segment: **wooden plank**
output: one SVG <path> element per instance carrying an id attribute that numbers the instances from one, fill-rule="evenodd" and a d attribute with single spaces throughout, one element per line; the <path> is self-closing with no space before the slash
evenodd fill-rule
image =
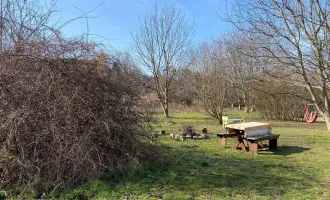
<path id="1" fill-rule="evenodd" d="M 243 122 L 243 119 L 229 119 L 228 122 L 228 124 L 232 124 L 241 123 Z"/>
<path id="2" fill-rule="evenodd" d="M 244 123 L 234 124 L 227 125 L 227 128 L 229 128 L 241 130 L 251 130 L 266 129 L 270 129 L 271 131 L 271 127 L 270 124 L 266 123 L 252 122 L 248 122 Z"/>
<path id="3" fill-rule="evenodd" d="M 225 135 L 227 133 L 216 133 L 216 134 L 218 137 L 221 136 Z"/>
<path id="4" fill-rule="evenodd" d="M 273 134 L 270 134 L 261 136 L 253 137 L 247 137 L 247 140 L 259 141 L 270 140 L 279 138 L 279 135 Z"/>
<path id="5" fill-rule="evenodd" d="M 229 133 L 217 133 L 217 136 L 220 137 L 234 137 L 238 135 L 237 133 L 233 132 Z"/>

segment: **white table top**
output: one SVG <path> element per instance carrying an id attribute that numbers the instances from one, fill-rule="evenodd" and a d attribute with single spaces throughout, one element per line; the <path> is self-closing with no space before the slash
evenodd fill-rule
<path id="1" fill-rule="evenodd" d="M 226 127 L 227 130 L 231 129 L 240 130 L 244 131 L 246 133 L 243 135 L 248 136 L 252 136 L 263 135 L 271 133 L 272 129 L 270 125 L 271 124 L 266 123 L 254 122 L 248 122 L 246 123 L 232 124 L 228 124 Z"/>

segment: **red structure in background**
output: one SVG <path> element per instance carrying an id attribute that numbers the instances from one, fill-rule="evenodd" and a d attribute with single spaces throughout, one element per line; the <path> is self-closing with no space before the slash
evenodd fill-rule
<path id="1" fill-rule="evenodd" d="M 305 120 L 309 123 L 314 123 L 318 117 L 318 110 L 316 109 L 315 113 L 311 115 L 309 112 L 308 107 L 307 103 L 306 105 L 305 103 L 305 112 L 304 116 Z"/>

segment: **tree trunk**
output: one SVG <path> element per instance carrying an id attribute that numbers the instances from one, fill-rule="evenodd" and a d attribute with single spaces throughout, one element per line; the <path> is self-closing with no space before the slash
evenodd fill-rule
<path id="1" fill-rule="evenodd" d="M 222 116 L 222 112 L 220 112 L 219 115 L 218 120 L 220 125 L 223 125 Z"/>
<path id="2" fill-rule="evenodd" d="M 244 100 L 243 98 L 245 109 L 244 111 L 247 113 L 249 113 L 250 109 L 249 104 L 249 99 L 247 99 L 247 96 L 245 92 L 244 91 L 243 96 Z"/>
<path id="3" fill-rule="evenodd" d="M 167 118 L 169 118 L 169 114 L 168 103 L 168 99 L 166 96 L 164 102 L 161 102 L 161 103 L 163 110 L 164 116 Z"/>
<path id="4" fill-rule="evenodd" d="M 255 105 L 253 104 L 250 109 L 250 112 L 254 112 L 255 110 Z"/>
<path id="5" fill-rule="evenodd" d="M 238 102 L 238 110 L 241 110 L 241 101 L 239 97 Z"/>
<path id="6" fill-rule="evenodd" d="M 329 113 L 323 113 L 323 117 L 324 116 L 327 127 L 327 129 L 330 133 L 330 117 Z"/>
<path id="7" fill-rule="evenodd" d="M 166 104 L 163 108 L 164 115 L 167 119 L 169 116 L 168 105 Z"/>
<path id="8" fill-rule="evenodd" d="M 249 105 L 250 109 L 250 112 L 254 112 L 255 110 L 255 99 L 254 98 L 250 98 L 250 104 L 249 102 L 250 107 Z"/>

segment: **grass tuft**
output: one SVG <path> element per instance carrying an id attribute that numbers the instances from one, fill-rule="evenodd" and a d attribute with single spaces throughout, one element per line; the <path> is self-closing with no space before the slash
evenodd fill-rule
<path id="1" fill-rule="evenodd" d="M 203 167 L 209 167 L 210 165 L 206 162 L 202 162 L 201 165 Z"/>

